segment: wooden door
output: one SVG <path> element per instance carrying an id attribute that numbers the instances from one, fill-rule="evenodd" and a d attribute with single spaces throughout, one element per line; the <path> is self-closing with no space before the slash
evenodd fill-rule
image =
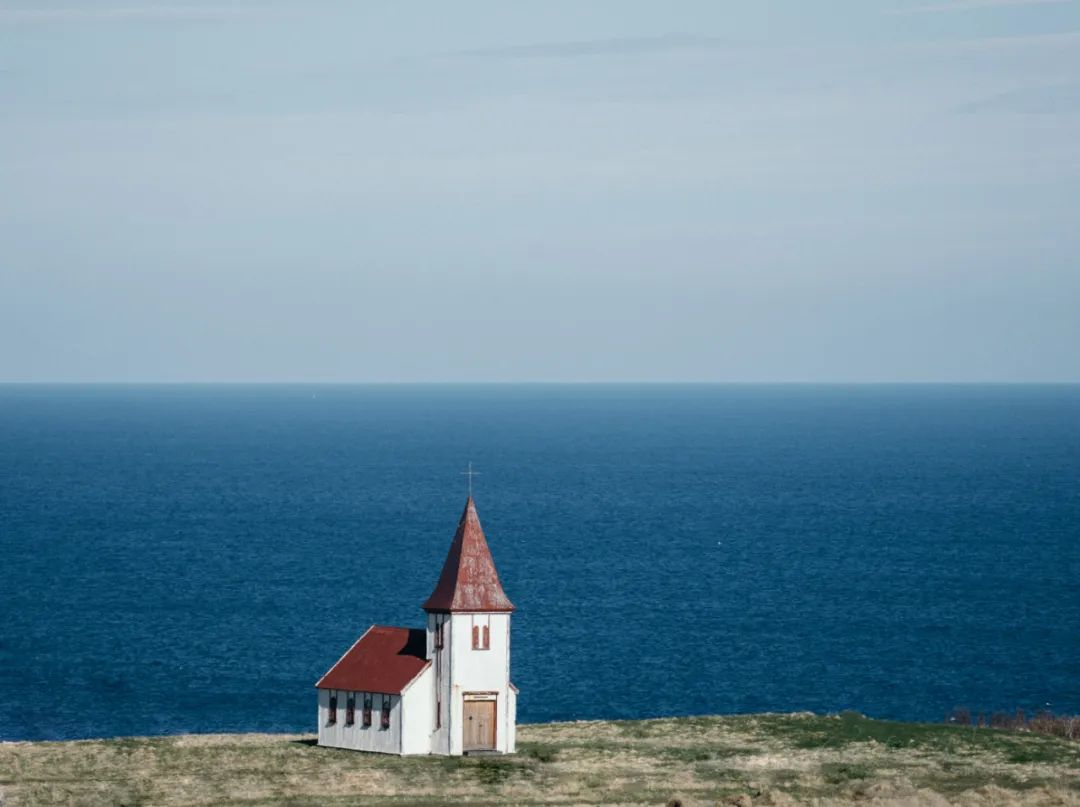
<path id="1" fill-rule="evenodd" d="M 495 748 L 496 716 L 496 702 L 492 700 L 477 701 L 465 700 L 464 705 L 464 729 L 463 746 L 464 750 L 482 750 Z"/>

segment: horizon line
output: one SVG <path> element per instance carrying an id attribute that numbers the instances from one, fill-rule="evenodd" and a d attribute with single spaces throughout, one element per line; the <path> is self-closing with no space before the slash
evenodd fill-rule
<path id="1" fill-rule="evenodd" d="M 575 380 L 480 380 L 458 381 L 436 380 L 406 380 L 396 381 L 374 380 L 88 380 L 0 380 L 0 386 L 297 386 L 594 386 L 816 386 L 1015 386 L 1080 386 L 1080 379 L 1002 380 L 998 379 L 970 380 L 761 380 L 646 380 L 636 379 L 591 381 Z"/>

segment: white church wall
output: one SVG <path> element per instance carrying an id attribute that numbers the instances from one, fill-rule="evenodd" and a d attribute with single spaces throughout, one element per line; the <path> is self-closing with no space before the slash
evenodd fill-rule
<path id="1" fill-rule="evenodd" d="M 434 728 L 434 666 L 429 666 L 406 687 L 401 696 L 401 709 L 402 731 L 401 754 L 432 754 L 432 732 Z"/>
<path id="2" fill-rule="evenodd" d="M 452 674 L 454 685 L 463 687 L 463 691 L 488 691 L 501 692 L 508 684 L 509 646 L 509 615 L 504 613 L 482 614 L 451 614 L 452 634 L 449 640 L 451 644 Z M 488 624 L 490 632 L 489 649 L 473 649 L 472 627 L 475 623 L 479 627 Z"/>
<path id="3" fill-rule="evenodd" d="M 329 698 L 329 690 L 317 689 L 317 712 L 318 744 L 321 746 L 329 745 L 329 737 L 325 730 L 327 723 L 327 714 Z"/>
<path id="4" fill-rule="evenodd" d="M 505 753 L 516 753 L 516 723 L 517 701 L 517 693 L 511 685 L 507 691 L 507 707 L 505 711 L 505 720 L 504 725 L 506 733 Z"/>
<path id="5" fill-rule="evenodd" d="M 451 706 L 452 702 L 451 691 L 450 651 L 453 641 L 454 627 L 449 614 L 437 613 L 428 613 L 428 656 L 432 661 L 431 695 L 432 699 L 432 723 L 429 729 L 431 753 L 444 755 L 452 753 L 450 740 L 452 723 Z M 436 646 L 435 637 L 436 623 L 444 620 L 443 635 L 444 643 L 441 651 Z M 435 729 L 435 709 L 442 709 L 441 726 Z"/>
<path id="6" fill-rule="evenodd" d="M 362 751 L 397 754 L 402 753 L 402 696 L 372 693 L 371 726 L 363 727 L 363 701 L 365 693 L 356 692 L 355 717 L 353 725 L 346 725 L 348 691 L 319 689 L 319 745 Z M 382 728 L 381 719 L 382 698 L 389 698 L 391 707 L 389 728 Z M 337 717 L 335 723 L 329 724 L 329 704 L 332 693 L 337 695 Z"/>
<path id="7" fill-rule="evenodd" d="M 452 689 L 449 700 L 450 714 L 449 753 L 455 755 L 463 753 L 463 738 L 464 694 L 469 693 L 492 692 L 496 694 L 496 750 L 507 752 L 508 733 L 502 715 L 507 715 L 509 683 L 509 643 L 510 615 L 505 613 L 453 613 L 450 620 L 451 632 L 445 639 L 450 647 L 450 676 Z M 479 627 L 482 638 L 484 625 L 488 627 L 489 649 L 473 649 L 473 626 Z"/>

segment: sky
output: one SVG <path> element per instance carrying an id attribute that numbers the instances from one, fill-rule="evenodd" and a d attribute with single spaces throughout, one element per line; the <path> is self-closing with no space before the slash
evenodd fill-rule
<path id="1" fill-rule="evenodd" d="M 384 0 L 0 0 L 0 381 L 214 382 L 715 381 L 749 382 L 1080 381 L 1080 0 L 647 0 L 509 2 Z"/>

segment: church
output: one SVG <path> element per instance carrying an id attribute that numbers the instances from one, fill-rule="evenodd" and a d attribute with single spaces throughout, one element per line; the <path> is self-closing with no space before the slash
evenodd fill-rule
<path id="1" fill-rule="evenodd" d="M 434 590 L 423 606 L 427 617 L 425 629 L 372 625 L 316 684 L 318 691 L 318 745 L 401 755 L 457 755 L 477 753 L 515 753 L 517 690 L 510 681 L 510 618 L 514 608 L 502 587 L 470 494 Z"/>

